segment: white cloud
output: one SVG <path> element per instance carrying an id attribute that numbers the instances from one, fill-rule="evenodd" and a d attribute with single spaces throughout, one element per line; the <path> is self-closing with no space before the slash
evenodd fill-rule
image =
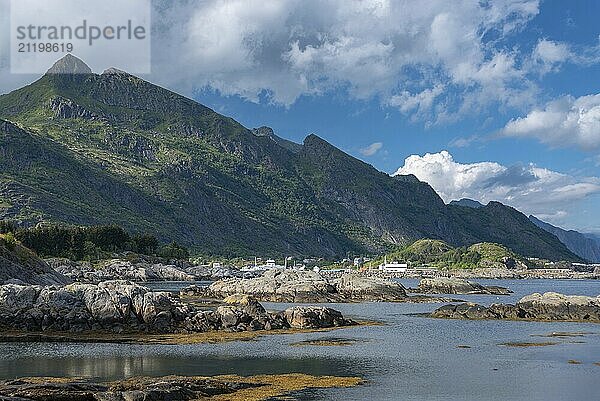
<path id="1" fill-rule="evenodd" d="M 542 142 L 555 146 L 576 146 L 587 151 L 595 150 L 600 147 L 600 94 L 578 97 L 566 96 L 550 102 L 542 108 L 534 109 L 524 117 L 511 119 L 501 131 L 501 135 L 513 137 L 531 137 L 536 138 Z"/>
<path id="2" fill-rule="evenodd" d="M 153 74 L 144 77 L 187 94 L 206 89 L 216 90 L 226 96 L 239 96 L 255 103 L 263 99 L 276 104 L 289 106 L 302 96 L 320 95 L 341 88 L 353 99 L 377 99 L 386 107 L 392 107 L 415 119 L 424 119 L 433 124 L 451 122 L 484 110 L 491 105 L 519 109 L 536 104 L 538 71 L 556 68 L 564 58 L 565 52 L 576 53 L 565 44 L 542 39 L 533 47 L 516 48 L 512 45 L 514 37 L 540 12 L 539 0 L 502 0 L 491 2 L 434 0 L 425 2 L 410 2 L 387 0 L 333 0 L 325 2 L 317 0 L 188 0 L 180 2 L 154 0 L 152 44 Z M 24 77 L 7 75 L 0 62 L 0 90 L 20 86 Z M 1 15 L 7 0 L 0 0 Z"/>
<path id="3" fill-rule="evenodd" d="M 524 84 L 518 61 L 523 55 L 505 51 L 507 37 L 515 33 L 539 12 L 538 0 L 508 0 L 488 2 L 434 0 L 426 2 L 406 2 L 387 0 L 333 0 L 325 2 L 317 0 L 190 0 L 183 2 L 155 0 L 153 20 L 153 74 L 147 78 L 186 93 L 209 88 L 257 102 L 265 96 L 271 102 L 288 106 L 304 95 L 319 95 L 340 87 L 355 99 L 379 99 L 383 105 L 398 108 L 404 113 L 417 116 L 440 115 L 444 121 L 494 102 L 529 102 L 530 85 Z"/>
<path id="4" fill-rule="evenodd" d="M 430 184 L 446 202 L 467 198 L 474 199 L 486 204 L 490 201 L 499 201 L 514 207 L 525 213 L 543 217 L 559 224 L 567 215 L 567 211 L 576 211 L 576 202 L 594 194 L 600 193 L 600 179 L 596 177 L 575 177 L 538 167 L 533 164 L 506 166 L 493 162 L 483 162 L 464 164 L 456 162 L 450 153 L 443 151 L 435 154 L 413 155 L 407 158 L 404 164 L 394 175 L 414 174 L 419 179 Z"/>
<path id="5" fill-rule="evenodd" d="M 421 113 L 430 111 L 436 98 L 443 93 L 444 87 L 442 84 L 437 84 L 434 88 L 426 89 L 418 93 L 412 94 L 408 91 L 403 91 L 399 94 L 391 97 L 388 103 L 389 105 L 398 107 L 402 113 L 408 113 L 414 111 L 421 112 Z"/>
<path id="6" fill-rule="evenodd" d="M 365 156 L 372 156 L 376 154 L 383 146 L 383 143 L 379 142 L 376 142 L 364 148 L 360 149 L 360 153 Z"/>
<path id="7" fill-rule="evenodd" d="M 571 50 L 567 44 L 544 39 L 537 42 L 537 44 L 532 53 L 532 60 L 535 64 L 535 67 L 539 68 L 539 72 L 543 74 L 556 69 L 558 65 L 572 58 Z"/>

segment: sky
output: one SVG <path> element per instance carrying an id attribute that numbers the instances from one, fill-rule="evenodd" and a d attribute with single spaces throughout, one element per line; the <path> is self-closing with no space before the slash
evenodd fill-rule
<path id="1" fill-rule="evenodd" d="M 311 132 L 388 174 L 413 174 L 432 185 L 445 201 L 468 197 L 485 203 L 495 199 L 556 225 L 585 232 L 600 232 L 600 30 L 597 18 L 600 12 L 600 1 L 539 1 L 535 0 L 477 1 L 293 0 L 283 1 L 153 0 L 152 5 L 152 72 L 141 77 L 193 98 L 251 128 L 268 125 L 280 136 L 300 143 Z M 33 80 L 33 76 L 10 74 L 7 58 L 0 56 L 0 92 L 7 92 Z M 99 59 L 90 64 L 95 71 L 105 68 Z M 5 55 L 8 41 L 2 36 L 0 55 Z M 0 0 L 0 8 L 6 7 L 9 0 Z"/>

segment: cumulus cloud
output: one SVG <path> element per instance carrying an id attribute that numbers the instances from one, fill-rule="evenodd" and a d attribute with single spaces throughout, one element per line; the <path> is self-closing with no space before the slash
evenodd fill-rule
<path id="1" fill-rule="evenodd" d="M 575 146 L 587 151 L 598 149 L 600 145 L 600 94 L 577 97 L 565 96 L 550 102 L 541 108 L 534 109 L 525 116 L 510 120 L 501 131 L 501 135 L 513 137 L 533 137 L 545 143 L 555 146 Z"/>
<path id="2" fill-rule="evenodd" d="M 573 58 L 570 47 L 565 43 L 557 42 L 545 39 L 541 39 L 536 45 L 532 53 L 532 59 L 534 66 L 538 68 L 540 73 L 543 74 L 554 70 L 561 64 L 568 60 Z"/>
<path id="3" fill-rule="evenodd" d="M 456 162 L 448 151 L 442 151 L 434 154 L 414 155 L 407 158 L 402 166 L 393 175 L 413 174 L 421 180 L 430 184 L 446 202 L 466 198 L 475 199 L 485 204 L 490 201 L 499 201 L 514 207 L 525 213 L 534 215 L 558 223 L 577 206 L 573 203 L 600 192 L 600 177 L 576 177 L 539 167 L 533 164 L 505 166 L 494 162 L 462 163 Z"/>
<path id="4" fill-rule="evenodd" d="M 509 37 L 520 29 L 539 12 L 539 0 L 506 0 L 486 2 L 436 0 L 425 2 L 412 2 L 385 0 L 287 0 L 275 1 L 253 0 L 189 0 L 181 2 L 153 0 L 153 80 L 187 92 L 209 88 L 227 95 L 236 95 L 255 102 L 265 98 L 276 104 L 290 105 L 303 95 L 318 95 L 340 87 L 355 99 L 379 98 L 385 106 L 398 108 L 402 113 L 424 115 L 428 113 L 453 115 L 492 102 L 527 101 L 532 87 L 523 81 L 525 72 L 520 69 L 519 59 L 528 55 L 506 50 Z"/>
<path id="5" fill-rule="evenodd" d="M 372 156 L 376 154 L 382 147 L 384 143 L 378 142 L 376 142 L 364 148 L 360 149 L 360 153 L 364 156 Z"/>
<path id="6" fill-rule="evenodd" d="M 318 96 L 333 90 L 341 90 L 354 99 L 378 99 L 384 107 L 395 108 L 414 119 L 426 120 L 431 124 L 453 122 L 492 105 L 511 108 L 532 107 L 539 93 L 538 72 L 556 69 L 565 59 L 565 54 L 584 54 L 565 44 L 544 39 L 529 47 L 516 48 L 512 45 L 514 38 L 540 10 L 539 0 L 501 0 L 492 2 L 471 0 L 414 2 L 386 0 L 333 0 L 325 2 L 317 0 L 191 0 L 181 1 L 153 0 L 152 74 L 146 78 L 189 95 L 201 90 L 214 90 L 226 96 L 238 96 L 253 102 L 265 101 L 279 105 L 289 106 L 302 96 Z M 1 88 L 15 88 L 23 83 L 23 76 L 9 75 L 0 63 Z M 4 14 L 8 0 L 0 0 L 0 15 Z"/>

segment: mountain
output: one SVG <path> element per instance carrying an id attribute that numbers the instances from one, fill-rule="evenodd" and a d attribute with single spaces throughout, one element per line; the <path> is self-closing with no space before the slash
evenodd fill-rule
<path id="1" fill-rule="evenodd" d="M 152 232 L 162 240 L 175 240 L 199 252 L 223 255 L 286 254 L 334 257 L 354 253 L 377 252 L 397 244 L 407 244 L 420 238 L 441 239 L 455 246 L 486 242 L 499 242 L 526 256 L 540 256 L 552 259 L 578 259 L 556 237 L 537 227 L 518 211 L 500 204 L 492 204 L 476 209 L 445 204 L 430 186 L 411 176 L 390 176 L 343 152 L 316 135 L 309 135 L 301 145 L 282 139 L 267 127 L 251 130 L 201 104 L 119 70 L 110 69 L 101 74 L 88 73 L 84 62 L 68 55 L 56 63 L 50 71 L 32 84 L 0 97 L 0 194 L 0 218 L 15 219 L 29 225 L 44 221 L 78 224 L 118 224 L 132 232 Z"/>
<path id="2" fill-rule="evenodd" d="M 468 207 L 475 208 L 479 208 L 484 207 L 484 205 L 478 201 L 466 198 L 464 198 L 457 201 L 458 200 L 453 200 L 449 203 L 450 205 Z"/>
<path id="3" fill-rule="evenodd" d="M 530 214 L 529 218 L 534 224 L 554 235 L 574 253 L 584 259 L 591 262 L 600 263 L 600 239 L 596 238 L 592 235 L 587 234 L 583 234 L 573 230 L 565 230 L 542 221 L 538 219 L 534 216 Z"/>

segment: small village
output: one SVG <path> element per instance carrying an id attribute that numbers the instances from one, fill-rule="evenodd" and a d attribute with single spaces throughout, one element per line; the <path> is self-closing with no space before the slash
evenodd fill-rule
<path id="1" fill-rule="evenodd" d="M 345 258 L 332 263 L 322 258 L 308 258 L 298 259 L 290 256 L 281 259 L 256 257 L 252 260 L 213 261 L 205 264 L 195 261 L 202 267 L 216 269 L 232 269 L 237 270 L 249 277 L 260 275 L 267 271 L 274 270 L 313 271 L 324 275 L 333 276 L 345 273 L 357 273 L 367 276 L 377 276 L 391 278 L 462 277 L 466 278 L 475 277 L 485 277 L 546 278 L 600 278 L 600 264 L 594 263 L 556 262 L 530 257 L 527 266 L 521 265 L 514 268 L 496 269 L 447 269 L 429 265 L 421 265 L 393 259 L 388 260 L 387 255 L 379 259 L 368 257 Z"/>

